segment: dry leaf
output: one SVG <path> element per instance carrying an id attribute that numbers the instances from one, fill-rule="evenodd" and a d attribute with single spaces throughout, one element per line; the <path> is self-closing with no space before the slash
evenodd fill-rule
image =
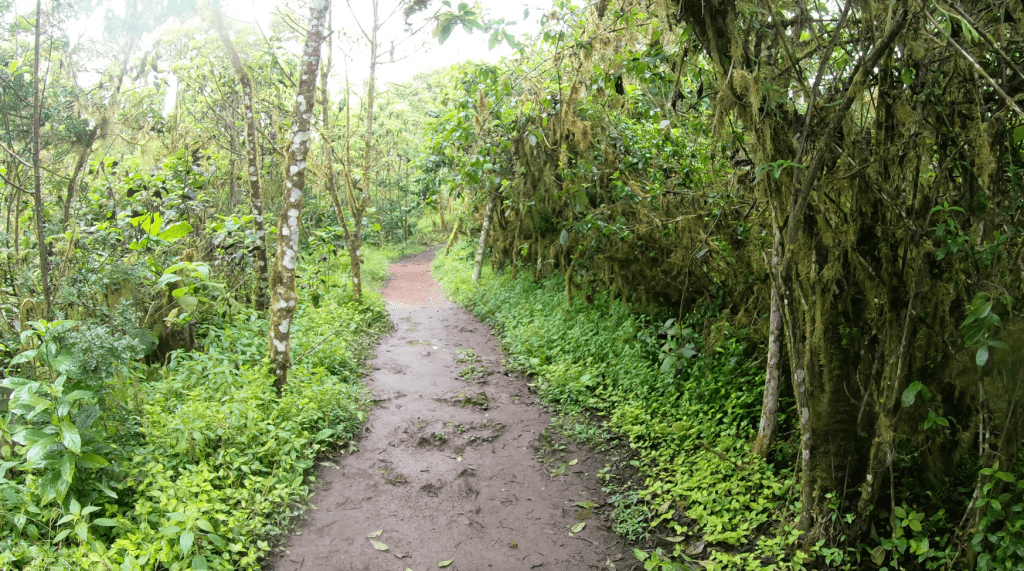
<path id="1" fill-rule="evenodd" d="M 578 463 L 578 459 L 574 459 L 569 462 L 568 461 L 568 466 L 573 466 L 577 464 Z"/>
<path id="2" fill-rule="evenodd" d="M 451 559 L 446 561 L 442 561 L 437 564 L 439 568 L 444 568 L 448 567 L 453 563 L 454 559 Z"/>
<path id="3" fill-rule="evenodd" d="M 371 543 L 376 550 L 382 551 L 386 551 L 390 548 L 382 542 L 378 541 L 374 539 L 370 539 Z"/>
<path id="4" fill-rule="evenodd" d="M 578 533 L 582 531 L 585 527 L 586 525 L 586 521 L 582 521 L 572 526 L 571 531 L 574 533 Z"/>
<path id="5" fill-rule="evenodd" d="M 368 538 L 374 538 L 379 537 L 382 533 L 383 529 L 380 529 L 367 535 Z"/>

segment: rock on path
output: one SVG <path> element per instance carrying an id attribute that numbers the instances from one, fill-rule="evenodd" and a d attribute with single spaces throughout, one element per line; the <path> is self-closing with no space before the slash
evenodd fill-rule
<path id="1" fill-rule="evenodd" d="M 429 273 L 433 252 L 424 252 L 392 265 L 390 280 L 383 293 L 397 329 L 379 345 L 369 383 L 377 403 L 369 418 L 355 454 L 338 457 L 320 472 L 321 485 L 301 529 L 268 562 L 265 568 L 277 571 L 394 571 L 438 569 L 439 562 L 454 560 L 447 568 L 453 571 L 482 571 L 609 569 L 607 562 L 618 562 L 618 568 L 628 568 L 627 549 L 601 516 L 609 512 L 595 474 L 605 463 L 597 454 L 572 446 L 560 451 L 545 434 L 550 417 L 536 403 L 523 377 L 508 375 L 501 364 L 502 355 L 489 329 L 468 312 L 446 300 Z M 374 540 L 387 546 L 386 552 L 376 549 L 367 534 L 383 530 Z M 585 522 L 584 529 L 570 537 L 571 528 Z M 586 510 L 588 500 L 603 506 Z"/>

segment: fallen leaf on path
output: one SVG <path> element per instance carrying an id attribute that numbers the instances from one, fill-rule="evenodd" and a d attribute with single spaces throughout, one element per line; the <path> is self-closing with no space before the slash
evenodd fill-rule
<path id="1" fill-rule="evenodd" d="M 402 558 L 408 557 L 407 555 L 401 554 L 392 554 L 397 558 L 401 559 Z"/>
<path id="2" fill-rule="evenodd" d="M 581 501 L 574 504 L 579 507 L 587 509 L 591 509 L 600 505 L 601 504 L 591 501 Z"/>
<path id="3" fill-rule="evenodd" d="M 510 540 L 508 546 L 509 544 L 509 548 L 514 549 L 518 548 L 518 545 L 516 541 L 514 540 Z"/>
<path id="4" fill-rule="evenodd" d="M 572 526 L 571 531 L 574 533 L 578 533 L 582 531 L 585 527 L 586 525 L 586 521 L 582 521 Z"/>
<path id="5" fill-rule="evenodd" d="M 384 530 L 380 529 L 367 535 L 368 538 L 374 538 L 379 537 L 382 533 L 383 531 Z"/>
<path id="6" fill-rule="evenodd" d="M 453 563 L 454 559 L 450 559 L 452 560 L 442 561 L 437 564 L 439 568 L 444 568 L 448 567 Z"/>
<path id="7" fill-rule="evenodd" d="M 568 461 L 568 466 L 573 466 L 577 464 L 578 463 L 578 459 L 574 459 L 569 462 Z"/>
<path id="8" fill-rule="evenodd" d="M 565 474 L 567 470 L 568 464 L 563 462 L 553 471 L 551 472 L 551 476 L 554 477 L 561 476 Z"/>
<path id="9" fill-rule="evenodd" d="M 371 543 L 376 550 L 382 551 L 386 551 L 390 548 L 382 542 L 378 541 L 374 539 L 370 539 Z"/>

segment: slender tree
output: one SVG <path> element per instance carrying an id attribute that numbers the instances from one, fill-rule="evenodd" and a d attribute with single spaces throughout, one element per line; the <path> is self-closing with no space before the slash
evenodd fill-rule
<path id="1" fill-rule="evenodd" d="M 300 66 L 300 76 L 293 109 L 291 133 L 287 141 L 284 177 L 285 185 L 280 216 L 278 222 L 278 245 L 271 281 L 272 292 L 270 318 L 271 334 L 271 347 L 270 351 L 271 371 L 275 378 L 275 386 L 279 396 L 286 384 L 291 361 L 290 325 L 297 307 L 296 274 L 299 252 L 299 231 L 303 192 L 305 183 L 311 124 L 315 105 L 315 96 L 321 48 L 326 37 L 326 20 L 330 2 L 326 0 L 312 0 L 307 34 Z"/>
<path id="2" fill-rule="evenodd" d="M 492 192 L 486 208 L 483 222 L 476 252 L 472 277 L 472 282 L 478 282 L 481 275 L 483 260 L 486 248 L 486 244 L 489 230 L 495 207 L 498 200 L 498 192 Z"/>
<path id="3" fill-rule="evenodd" d="M 753 448 L 754 453 L 767 458 L 775 441 L 777 428 L 780 388 L 780 364 L 782 325 L 782 312 L 778 292 L 773 282 L 771 286 L 768 351 L 765 386 L 759 429 Z M 773 244 L 771 267 L 778 267 L 778 252 L 780 235 L 776 231 Z"/>
<path id="4" fill-rule="evenodd" d="M 264 311 L 267 307 L 268 263 L 258 158 L 258 138 L 253 101 L 255 94 L 252 80 L 243 63 L 225 26 L 219 0 L 212 2 L 213 23 L 229 57 L 234 71 L 242 90 L 243 113 L 246 127 L 245 134 L 245 143 L 250 205 L 257 243 L 257 268 L 258 276 L 255 295 L 255 306 L 258 311 Z"/>
<path id="5" fill-rule="evenodd" d="M 32 148 L 32 160 L 34 179 L 34 190 L 33 195 L 35 212 L 34 216 L 39 250 L 41 280 L 44 299 L 44 315 L 49 318 L 51 310 L 51 296 L 49 280 L 49 260 L 47 246 L 45 239 L 45 213 L 42 196 L 40 132 L 41 127 L 42 89 L 40 78 L 41 37 L 41 0 L 37 0 L 36 7 L 35 37 L 34 44 L 33 101 L 32 129 L 33 133 Z"/>

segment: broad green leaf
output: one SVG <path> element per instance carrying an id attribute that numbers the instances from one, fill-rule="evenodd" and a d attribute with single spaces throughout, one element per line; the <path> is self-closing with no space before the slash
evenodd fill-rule
<path id="1" fill-rule="evenodd" d="M 454 559 L 449 559 L 451 560 L 442 561 L 437 564 L 439 568 L 445 568 L 450 566 L 454 561 Z"/>
<path id="2" fill-rule="evenodd" d="M 110 464 L 107 460 L 96 454 L 87 452 L 80 455 L 77 460 L 78 464 L 89 469 L 95 469 L 107 466 Z"/>
<path id="3" fill-rule="evenodd" d="M 76 534 L 82 542 L 86 541 L 88 534 L 88 524 L 84 521 L 79 521 L 75 526 L 75 532 Z"/>
<path id="4" fill-rule="evenodd" d="M 190 313 L 194 312 L 198 306 L 199 300 L 197 297 L 189 295 L 182 295 L 178 300 L 178 302 L 184 310 Z"/>
<path id="5" fill-rule="evenodd" d="M 204 556 L 196 554 L 192 559 L 192 571 L 206 571 L 209 569 L 208 564 Z"/>
<path id="6" fill-rule="evenodd" d="M 168 284 L 183 280 L 182 278 L 176 274 L 170 273 L 162 276 L 158 281 L 156 285 L 158 288 L 162 288 Z"/>
<path id="7" fill-rule="evenodd" d="M 60 470 L 62 478 L 70 482 L 74 481 L 74 477 L 76 469 L 76 457 L 72 454 L 65 454 L 60 461 Z M 78 513 L 79 510 L 74 509 L 74 504 L 72 504 L 72 511 Z"/>
<path id="8" fill-rule="evenodd" d="M 194 539 L 194 533 L 190 530 L 184 530 L 179 537 L 179 543 L 181 550 L 183 554 L 188 555 L 191 551 L 193 545 Z"/>
<path id="9" fill-rule="evenodd" d="M 903 393 L 901 398 L 903 407 L 909 407 L 913 405 L 916 399 L 917 394 L 921 389 L 923 385 L 919 382 L 915 381 L 908 386 Z"/>
<path id="10" fill-rule="evenodd" d="M 193 231 L 193 229 L 189 223 L 184 221 L 182 221 L 171 225 L 159 233 L 157 237 L 168 242 L 175 242 Z"/>
<path id="11" fill-rule="evenodd" d="M 435 29 L 440 44 L 443 45 L 451 35 L 456 25 L 456 20 L 453 18 L 449 18 L 441 21 Z"/>
<path id="12" fill-rule="evenodd" d="M 20 353 L 13 358 L 11 360 L 9 364 L 14 365 L 33 360 L 38 354 L 38 349 L 30 349 L 32 350 L 27 350 Z"/>
<path id="13" fill-rule="evenodd" d="M 573 525 L 571 529 L 572 533 L 578 533 L 582 531 L 585 527 L 587 522 L 583 521 Z"/>
<path id="14" fill-rule="evenodd" d="M 578 463 L 578 459 L 574 459 L 568 462 L 568 466 L 574 466 Z"/>
<path id="15" fill-rule="evenodd" d="M 375 539 L 370 539 L 371 543 L 376 550 L 381 551 L 386 551 L 390 548 L 384 543 Z"/>
<path id="16" fill-rule="evenodd" d="M 117 521 L 113 519 L 107 518 L 97 518 L 91 523 L 104 527 L 116 527 L 119 525 Z"/>
<path id="17" fill-rule="evenodd" d="M 649 555 L 644 551 L 634 547 L 633 552 L 635 558 L 640 561 L 644 561 L 648 559 Z"/>
<path id="18" fill-rule="evenodd" d="M 314 442 L 318 442 L 325 439 L 330 437 L 336 434 L 336 430 L 328 428 L 325 428 L 318 433 L 314 438 Z"/>
<path id="19" fill-rule="evenodd" d="M 214 528 L 208 521 L 203 519 L 196 520 L 196 526 L 202 530 L 210 533 L 214 533 Z"/>
<path id="20" fill-rule="evenodd" d="M 988 345 L 984 345 L 978 349 L 976 356 L 976 364 L 979 368 L 984 367 L 988 360 L 989 356 L 989 349 Z"/>
<path id="21" fill-rule="evenodd" d="M 63 501 L 71 483 L 63 479 L 59 471 L 51 471 L 39 480 L 39 487 L 41 498 L 40 504 L 45 504 L 52 500 L 56 500 L 59 503 Z"/>
<path id="22" fill-rule="evenodd" d="M 81 436 L 77 427 L 67 419 L 61 421 L 60 425 L 61 433 L 61 442 L 70 450 L 77 454 L 81 454 Z"/>

